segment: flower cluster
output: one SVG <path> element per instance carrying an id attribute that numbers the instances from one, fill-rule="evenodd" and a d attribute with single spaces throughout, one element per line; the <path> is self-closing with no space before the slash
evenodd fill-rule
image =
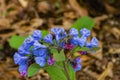
<path id="1" fill-rule="evenodd" d="M 34 31 L 32 35 L 25 39 L 25 40 L 22 45 L 14 55 L 14 60 L 16 65 L 17 63 L 19 66 L 19 71 L 22 77 L 23 76 L 27 76 L 27 72 L 28 68 L 31 64 L 36 63 L 40 65 L 42 67 L 46 66 L 44 65 L 49 65 L 49 66 L 54 64 L 55 62 L 55 58 L 54 60 L 53 54 L 50 50 L 55 47 L 55 49 L 59 51 L 64 50 L 64 54 L 67 51 L 73 50 L 73 48 L 78 47 L 86 47 L 90 49 L 91 48 L 98 47 L 98 41 L 94 36 L 90 42 L 87 42 L 87 39 L 90 35 L 90 30 L 84 28 L 80 30 L 80 36 L 78 30 L 74 28 L 72 28 L 67 32 L 62 28 L 52 28 L 51 30 L 51 34 L 46 35 L 43 39 L 42 36 L 42 32 L 39 30 Z M 81 69 L 81 61 L 79 57 L 75 58 L 70 60 L 70 64 L 71 64 L 75 71 L 77 71 Z M 79 51 L 80 54 L 85 54 L 88 52 L 86 51 Z M 68 57 L 68 59 L 70 58 L 66 55 L 64 56 Z"/>
<path id="2" fill-rule="evenodd" d="M 47 54 L 48 51 L 46 50 L 48 50 L 46 46 L 41 44 L 41 43 L 38 42 L 42 39 L 42 32 L 38 30 L 37 30 L 33 32 L 32 36 L 30 36 L 27 38 L 25 40 L 23 44 L 18 50 L 19 51 L 14 54 L 14 58 L 15 64 L 18 64 L 19 66 L 19 71 L 22 77 L 23 76 L 27 76 L 27 71 L 29 66 L 35 62 L 41 66 L 41 67 L 45 66 L 46 62 Z"/>

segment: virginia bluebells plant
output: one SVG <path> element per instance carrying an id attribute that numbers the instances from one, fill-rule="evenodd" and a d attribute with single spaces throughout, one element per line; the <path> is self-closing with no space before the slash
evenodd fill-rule
<path id="1" fill-rule="evenodd" d="M 65 31 L 64 28 L 60 28 L 56 27 L 57 28 L 52 28 L 50 33 L 44 37 L 42 39 L 42 32 L 39 30 L 35 30 L 32 35 L 26 38 L 22 45 L 14 55 L 14 60 L 15 64 L 19 65 L 19 71 L 21 75 L 22 76 L 26 77 L 27 75 L 28 68 L 33 64 L 35 63 L 39 65 L 40 67 L 51 66 L 55 64 L 56 64 L 56 62 L 54 54 L 58 54 L 51 51 L 53 49 L 57 50 L 59 52 L 63 50 L 66 59 L 65 59 L 73 68 L 75 72 L 81 70 L 82 66 L 80 57 L 77 57 L 72 54 L 76 53 L 74 52 L 77 51 L 80 55 L 87 54 L 87 51 L 91 50 L 96 47 L 98 47 L 98 41 L 96 37 L 93 37 L 89 43 L 87 40 L 87 39 L 90 35 L 90 30 L 84 28 L 79 31 L 77 29 L 73 28 L 72 27 L 69 31 Z M 87 48 L 87 50 L 81 50 L 83 48 Z M 80 48 L 80 50 L 75 50 L 77 49 L 75 48 Z M 73 57 L 71 60 L 71 56 Z M 60 53 L 59 54 L 60 56 Z"/>

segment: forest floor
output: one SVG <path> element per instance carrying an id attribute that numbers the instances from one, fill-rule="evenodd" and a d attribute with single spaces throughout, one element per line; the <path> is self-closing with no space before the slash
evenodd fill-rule
<path id="1" fill-rule="evenodd" d="M 0 0 L 0 80 L 24 80 L 20 75 L 18 71 L 18 66 L 14 64 L 13 57 L 14 53 L 16 50 L 10 47 L 8 41 L 9 43 L 9 40 L 12 35 L 16 35 L 25 36 L 31 34 L 34 30 L 39 29 L 44 30 L 42 29 L 46 29 L 48 30 L 53 27 L 56 26 L 60 26 L 66 29 L 66 30 L 70 28 L 72 23 L 78 18 L 84 16 L 89 16 L 95 21 L 95 25 L 93 28 L 92 33 L 92 37 L 94 36 L 98 37 L 100 50 L 93 54 L 84 55 L 80 56 L 82 60 L 82 64 L 83 66 L 82 70 L 81 70 L 76 73 L 77 77 L 76 75 L 77 80 L 120 80 L 120 1 L 118 0 L 91 0 L 93 1 L 87 0 Z M 28 79 L 31 80 L 50 80 L 50 78 L 46 72 L 47 71 L 41 70 L 36 75 Z"/>

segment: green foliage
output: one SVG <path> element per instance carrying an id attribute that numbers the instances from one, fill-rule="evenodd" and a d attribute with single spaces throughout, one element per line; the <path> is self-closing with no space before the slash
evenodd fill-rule
<path id="1" fill-rule="evenodd" d="M 41 68 L 38 64 L 35 63 L 31 65 L 30 66 L 28 69 L 28 77 L 30 77 L 36 74 Z"/>
<path id="2" fill-rule="evenodd" d="M 15 35 L 14 35 L 10 38 L 9 43 L 9 45 L 13 48 L 17 49 L 21 46 L 24 41 L 26 37 L 19 36 Z"/>
<path id="3" fill-rule="evenodd" d="M 83 28 L 87 28 L 87 29 L 91 30 L 95 23 L 90 17 L 86 16 L 85 16 L 83 17 L 82 17 L 78 19 L 77 20 L 72 26 L 72 28 L 75 28 L 79 30 Z"/>
<path id="4" fill-rule="evenodd" d="M 67 80 L 67 79 L 64 73 L 61 69 L 56 67 L 53 65 L 45 68 L 49 75 L 50 75 L 51 79 L 52 80 Z"/>
<path id="5" fill-rule="evenodd" d="M 93 47 L 95 48 L 91 48 L 90 51 L 96 51 L 100 49 L 99 47 Z"/>
<path id="6" fill-rule="evenodd" d="M 71 80 L 76 80 L 75 72 L 71 65 L 69 63 L 67 69 L 68 67 L 68 70 L 70 77 Z"/>
<path id="7" fill-rule="evenodd" d="M 75 50 L 75 52 L 80 51 L 88 51 L 90 49 L 86 47 L 77 47 Z"/>
<path id="8" fill-rule="evenodd" d="M 65 60 L 65 57 L 64 50 L 61 50 L 60 53 L 57 53 L 53 54 L 53 56 L 56 62 L 63 61 Z"/>
<path id="9" fill-rule="evenodd" d="M 50 32 L 48 30 L 42 30 L 42 36 L 43 38 Z"/>
<path id="10" fill-rule="evenodd" d="M 77 47 L 75 50 L 75 52 L 80 51 L 96 51 L 100 49 L 99 47 L 90 48 L 84 47 Z"/>
<path id="11" fill-rule="evenodd" d="M 55 5 L 57 8 L 60 8 L 60 4 L 58 0 L 57 2 L 56 0 Z"/>
<path id="12" fill-rule="evenodd" d="M 2 46 L 0 46 L 0 50 L 1 50 L 5 47 Z"/>
<path id="13" fill-rule="evenodd" d="M 51 49 L 51 51 L 50 49 L 51 53 L 56 54 L 58 54 L 58 51 L 55 49 Z"/>

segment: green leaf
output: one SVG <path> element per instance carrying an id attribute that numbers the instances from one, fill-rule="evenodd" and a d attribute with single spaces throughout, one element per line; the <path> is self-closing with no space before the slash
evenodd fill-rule
<path id="1" fill-rule="evenodd" d="M 94 47 L 89 50 L 91 51 L 96 51 L 100 49 L 99 47 Z"/>
<path id="2" fill-rule="evenodd" d="M 51 49 L 50 52 L 54 54 L 58 54 L 58 53 L 57 49 Z"/>
<path id="3" fill-rule="evenodd" d="M 75 72 L 71 65 L 69 63 L 68 66 L 68 70 L 71 80 L 76 80 Z"/>
<path id="4" fill-rule="evenodd" d="M 42 30 L 42 36 L 43 38 L 50 32 L 48 30 Z"/>
<path id="5" fill-rule="evenodd" d="M 86 47 L 77 47 L 75 50 L 75 52 L 80 51 L 88 51 L 90 49 Z"/>
<path id="6" fill-rule="evenodd" d="M 21 46 L 24 41 L 26 37 L 19 36 L 15 35 L 14 35 L 10 38 L 9 43 L 9 45 L 13 48 L 17 49 Z"/>
<path id="7" fill-rule="evenodd" d="M 38 64 L 35 63 L 31 65 L 30 66 L 28 69 L 28 77 L 30 77 L 36 74 L 41 68 Z"/>
<path id="8" fill-rule="evenodd" d="M 61 69 L 56 67 L 53 65 L 45 68 L 51 78 L 51 80 L 67 80 L 67 79 L 64 73 Z"/>
<path id="9" fill-rule="evenodd" d="M 83 28 L 87 28 L 87 29 L 91 30 L 95 23 L 93 20 L 94 19 L 89 18 L 91 17 L 85 16 L 83 17 L 82 17 L 78 19 L 77 20 L 72 26 L 72 28 L 75 28 L 79 30 Z"/>
<path id="10" fill-rule="evenodd" d="M 0 46 L 0 50 L 1 50 L 5 47 L 2 46 Z"/>
<path id="11" fill-rule="evenodd" d="M 53 54 L 53 56 L 56 62 L 63 61 L 65 60 L 65 57 L 64 50 L 61 50 L 60 53 L 57 53 Z"/>
<path id="12" fill-rule="evenodd" d="M 77 47 L 75 50 L 75 52 L 80 51 L 96 51 L 100 49 L 99 47 L 88 48 L 86 47 Z"/>

